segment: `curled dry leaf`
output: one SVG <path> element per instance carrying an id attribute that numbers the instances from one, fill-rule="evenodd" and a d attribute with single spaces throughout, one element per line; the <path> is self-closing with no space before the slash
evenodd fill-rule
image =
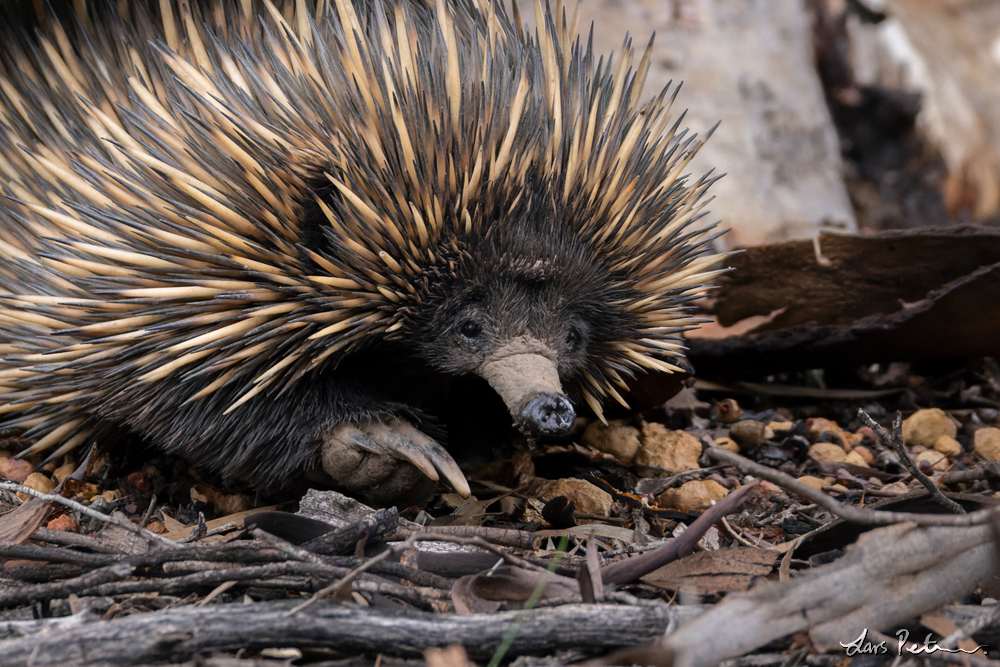
<path id="1" fill-rule="evenodd" d="M 547 571 L 531 571 L 508 565 L 504 565 L 487 572 L 460 578 L 452 587 L 452 600 L 459 614 L 486 613 L 498 610 L 504 601 L 525 602 L 544 580 L 545 586 L 540 598 L 544 600 L 555 599 L 569 601 L 581 601 L 579 586 L 576 580 Z"/>
<path id="2" fill-rule="evenodd" d="M 29 538 L 38 528 L 44 524 L 52 509 L 51 502 L 35 498 L 31 498 L 15 509 L 0 516 L 0 544 L 20 544 Z"/>

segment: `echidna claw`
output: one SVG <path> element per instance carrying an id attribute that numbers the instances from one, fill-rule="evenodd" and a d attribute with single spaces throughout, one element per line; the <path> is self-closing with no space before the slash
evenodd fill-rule
<path id="1" fill-rule="evenodd" d="M 381 447 L 377 441 L 360 431 L 356 431 L 348 435 L 350 442 L 359 449 L 375 454 L 385 455 L 386 451 Z M 354 425 L 346 424 L 343 426 L 352 426 Z"/>
<path id="2" fill-rule="evenodd" d="M 394 473 L 399 461 L 408 462 L 429 479 L 438 481 L 442 475 L 460 495 L 468 497 L 470 490 L 464 475 L 450 454 L 438 443 L 404 419 L 392 418 L 385 421 L 372 421 L 361 424 L 347 422 L 339 423 L 325 439 L 322 454 L 323 466 L 327 473 L 340 482 L 361 483 L 363 477 L 371 484 L 385 483 L 391 485 L 399 481 Z M 374 455 L 374 457 L 359 457 L 351 451 Z"/>

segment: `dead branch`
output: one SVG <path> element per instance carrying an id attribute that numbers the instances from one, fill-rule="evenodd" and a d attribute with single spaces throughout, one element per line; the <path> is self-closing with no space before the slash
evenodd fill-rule
<path id="1" fill-rule="evenodd" d="M 946 497 L 932 480 L 920 470 L 919 466 L 914 461 L 906 447 L 902 434 L 902 414 L 898 412 L 893 424 L 893 429 L 891 434 L 866 412 L 859 408 L 858 415 L 886 445 L 893 448 L 900 460 L 906 468 L 925 488 L 933 499 L 954 514 L 965 514 L 965 510 L 956 502 Z"/>
<path id="2" fill-rule="evenodd" d="M 425 648 L 464 645 L 473 659 L 488 658 L 523 612 L 507 612 L 485 615 L 389 614 L 355 605 L 320 602 L 310 607 L 309 613 L 286 618 L 295 600 L 252 604 L 179 608 L 79 625 L 69 623 L 64 619 L 53 619 L 49 625 L 38 622 L 36 634 L 0 641 L 0 667 L 16 667 L 94 663 L 113 665 L 187 660 L 200 652 L 215 650 L 257 650 L 276 647 L 318 648 L 418 657 Z M 564 649 L 600 650 L 649 642 L 694 614 L 698 608 L 661 605 L 636 607 L 605 605 L 569 605 L 530 611 L 508 654 L 547 653 Z"/>
<path id="3" fill-rule="evenodd" d="M 766 583 L 745 594 L 733 594 L 659 643 L 661 647 L 683 657 L 691 667 L 714 665 L 726 658 L 739 656 L 780 637 L 808 629 L 813 644 L 821 650 L 837 649 L 858 637 L 864 629 L 890 629 L 915 616 L 937 608 L 968 592 L 981 580 L 994 573 L 999 553 L 989 527 L 919 527 L 911 523 L 877 529 L 862 535 L 841 559 L 791 581 Z"/>

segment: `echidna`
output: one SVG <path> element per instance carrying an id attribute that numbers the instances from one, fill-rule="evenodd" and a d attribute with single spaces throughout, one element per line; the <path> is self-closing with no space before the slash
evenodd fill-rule
<path id="1" fill-rule="evenodd" d="M 620 390 L 630 374 L 676 369 L 670 361 L 684 350 L 676 334 L 693 324 L 686 303 L 701 294 L 717 258 L 708 251 L 712 228 L 698 225 L 711 175 L 689 183 L 683 172 L 701 142 L 670 119 L 670 90 L 643 104 L 641 90 L 651 52 L 633 72 L 630 41 L 615 65 L 583 47 L 563 9 L 535 6 L 536 34 L 491 0 L 90 0 L 6 0 L 0 4 L 0 294 L 0 426 L 57 457 L 85 443 L 137 437 L 234 481 L 273 490 L 321 465 L 334 481 L 357 493 L 380 481 L 396 492 L 392 461 L 407 460 L 433 479 L 440 472 L 463 494 L 469 486 L 448 453 L 422 430 L 419 377 L 474 374 L 489 380 L 522 428 L 540 435 L 566 432 L 581 400 L 598 414 L 608 397 L 624 403 Z"/>

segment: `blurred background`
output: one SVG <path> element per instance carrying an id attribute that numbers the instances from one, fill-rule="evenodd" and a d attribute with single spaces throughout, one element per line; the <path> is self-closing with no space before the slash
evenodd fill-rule
<path id="1" fill-rule="evenodd" d="M 585 37 L 593 21 L 596 53 L 621 55 L 623 35 L 630 33 L 637 62 L 652 33 L 657 34 L 644 93 L 653 96 L 671 81 L 683 81 L 676 112 L 687 109 L 686 125 L 701 135 L 721 120 L 720 126 L 691 166 L 696 176 L 711 169 L 727 175 L 713 187 L 712 217 L 731 229 L 722 243 L 734 247 L 816 237 L 820 231 L 866 232 L 963 223 L 1000 224 L 1000 0 L 582 0 L 578 29 Z M 523 15 L 530 20 L 530 4 L 521 3 Z"/>

